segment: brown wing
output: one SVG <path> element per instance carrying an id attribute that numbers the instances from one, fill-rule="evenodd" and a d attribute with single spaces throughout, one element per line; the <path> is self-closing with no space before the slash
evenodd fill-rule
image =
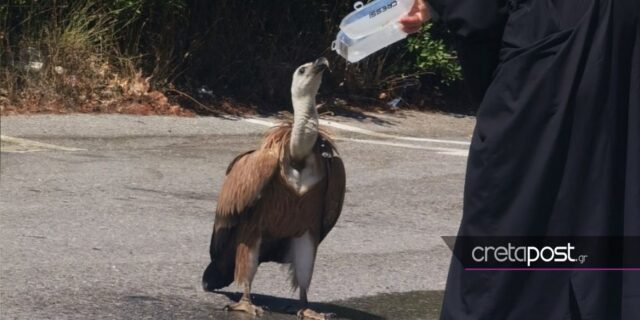
<path id="1" fill-rule="evenodd" d="M 269 182 L 272 178 L 278 167 L 278 155 L 270 149 L 262 149 L 245 153 L 234 159 L 229 167 L 219 195 L 216 212 L 216 217 L 222 217 L 241 213 L 258 199 L 262 190 Z"/>
<path id="2" fill-rule="evenodd" d="M 232 283 L 234 279 L 236 250 L 238 238 L 237 226 L 238 220 L 243 213 L 248 212 L 251 206 L 259 197 L 262 190 L 271 180 L 278 167 L 278 156 L 268 149 L 261 149 L 256 151 L 250 151 L 237 156 L 231 163 L 227 169 L 227 173 L 219 195 L 210 247 L 210 254 L 211 262 L 204 272 L 202 280 L 203 288 L 208 291 L 219 289 Z"/>
<path id="3" fill-rule="evenodd" d="M 326 159 L 327 177 L 327 191 L 325 197 L 325 210 L 323 218 L 323 226 L 320 241 L 322 241 L 335 225 L 341 213 L 345 193 L 346 181 L 345 167 L 340 157 L 335 155 Z"/>

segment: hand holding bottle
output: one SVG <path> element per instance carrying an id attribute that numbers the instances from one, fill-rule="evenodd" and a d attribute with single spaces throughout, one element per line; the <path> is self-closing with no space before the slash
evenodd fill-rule
<path id="1" fill-rule="evenodd" d="M 410 11 L 403 17 L 398 21 L 401 26 L 402 30 L 407 33 L 414 33 L 418 31 L 423 24 L 431 19 L 429 8 L 424 0 L 415 0 L 414 4 Z"/>

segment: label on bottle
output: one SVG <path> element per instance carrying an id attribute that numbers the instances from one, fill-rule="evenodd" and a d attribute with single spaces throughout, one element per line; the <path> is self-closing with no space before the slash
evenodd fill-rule
<path id="1" fill-rule="evenodd" d="M 369 13 L 369 18 L 373 18 L 389 10 L 398 5 L 398 4 L 397 0 L 394 1 L 377 9 L 373 10 Z"/>

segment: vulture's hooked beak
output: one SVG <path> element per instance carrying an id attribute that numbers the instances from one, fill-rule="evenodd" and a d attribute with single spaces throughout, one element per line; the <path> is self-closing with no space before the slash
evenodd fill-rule
<path id="1" fill-rule="evenodd" d="M 321 57 L 314 61 L 313 66 L 316 73 L 319 73 L 325 70 L 329 70 L 331 73 L 331 69 L 330 69 L 328 60 L 325 57 Z"/>

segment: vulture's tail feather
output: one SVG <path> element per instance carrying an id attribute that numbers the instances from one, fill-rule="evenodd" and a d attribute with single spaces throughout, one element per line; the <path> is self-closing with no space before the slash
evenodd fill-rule
<path id="1" fill-rule="evenodd" d="M 203 289 L 206 291 L 213 291 L 228 286 L 234 281 L 235 259 L 236 251 L 235 228 L 222 228 L 216 229 L 213 233 L 210 246 L 210 252 L 211 262 L 204 272 L 202 280 Z"/>

